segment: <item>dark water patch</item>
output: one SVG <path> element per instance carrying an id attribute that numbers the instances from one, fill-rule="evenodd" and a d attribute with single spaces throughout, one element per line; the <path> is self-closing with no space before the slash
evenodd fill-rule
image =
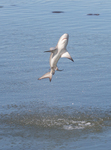
<path id="1" fill-rule="evenodd" d="M 99 14 L 95 14 L 89 13 L 91 14 L 86 14 L 90 16 L 96 15 L 95 16 L 101 15 Z"/>
<path id="2" fill-rule="evenodd" d="M 14 4 L 13 4 L 10 6 L 18 6 Z"/>
<path id="3" fill-rule="evenodd" d="M 52 11 L 52 13 L 64 13 L 64 11 Z"/>
<path id="4" fill-rule="evenodd" d="M 0 6 L 0 8 L 3 8 L 3 6 Z"/>

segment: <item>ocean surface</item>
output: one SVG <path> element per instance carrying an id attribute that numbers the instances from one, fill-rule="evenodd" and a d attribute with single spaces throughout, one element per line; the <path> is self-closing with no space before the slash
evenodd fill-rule
<path id="1" fill-rule="evenodd" d="M 107 0 L 63 0 L 65 1 L 57 0 L 18 0 L 1 0 L 0 3 L 0 150 L 59 150 L 111 150 L 111 1 Z M 69 41 L 67 47 L 68 51 L 74 60 L 73 62 L 65 58 L 61 58 L 58 63 L 58 68 L 64 70 L 60 72 L 57 70 L 50 83 L 49 79 L 38 80 L 39 77 L 48 72 L 50 68 L 49 61 L 50 53 L 44 53 L 44 51 L 48 50 L 56 45 L 59 39 L 64 33 L 69 33 Z M 61 13 L 53 13 L 53 11 L 61 11 Z"/>

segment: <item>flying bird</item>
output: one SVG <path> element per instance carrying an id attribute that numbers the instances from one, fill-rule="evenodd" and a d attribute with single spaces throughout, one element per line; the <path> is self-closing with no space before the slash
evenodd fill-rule
<path id="1" fill-rule="evenodd" d="M 52 53 L 50 55 L 50 61 L 49 59 L 50 67 L 50 72 L 47 73 L 42 76 L 37 80 L 40 80 L 45 78 L 49 78 L 49 79 L 51 83 L 52 77 L 53 74 L 54 76 L 56 69 L 57 71 L 61 71 L 63 70 L 59 70 L 57 66 L 57 64 L 59 60 L 61 57 L 65 57 L 69 59 L 74 62 L 74 61 L 66 49 L 66 47 L 68 43 L 69 35 L 65 33 L 65 34 L 62 35 L 59 40 L 56 46 L 57 47 L 51 47 L 50 50 L 44 52 L 48 52 Z"/>

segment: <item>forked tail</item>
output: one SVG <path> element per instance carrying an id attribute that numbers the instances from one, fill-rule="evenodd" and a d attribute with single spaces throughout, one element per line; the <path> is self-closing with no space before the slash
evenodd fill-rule
<path id="1" fill-rule="evenodd" d="M 49 72 L 45 74 L 39 78 L 37 79 L 40 80 L 45 78 L 49 78 L 49 79 L 51 83 L 52 75 L 52 74 L 53 73 Z"/>

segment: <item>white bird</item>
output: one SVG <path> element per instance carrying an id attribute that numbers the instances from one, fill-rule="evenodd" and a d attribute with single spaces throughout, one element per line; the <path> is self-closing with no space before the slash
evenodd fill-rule
<path id="1" fill-rule="evenodd" d="M 50 67 L 51 71 L 45 74 L 37 80 L 40 80 L 45 78 L 49 78 L 50 82 L 52 78 L 52 74 L 53 76 L 55 72 L 55 70 L 62 71 L 58 69 L 57 64 L 57 63 L 61 57 L 65 57 L 73 61 L 74 61 L 66 49 L 66 47 L 68 43 L 68 41 L 69 35 L 65 33 L 65 34 L 62 35 L 59 40 L 56 46 L 57 47 L 51 47 L 49 51 L 44 51 L 47 52 L 51 52 L 50 58 L 49 63 L 50 61 Z"/>

